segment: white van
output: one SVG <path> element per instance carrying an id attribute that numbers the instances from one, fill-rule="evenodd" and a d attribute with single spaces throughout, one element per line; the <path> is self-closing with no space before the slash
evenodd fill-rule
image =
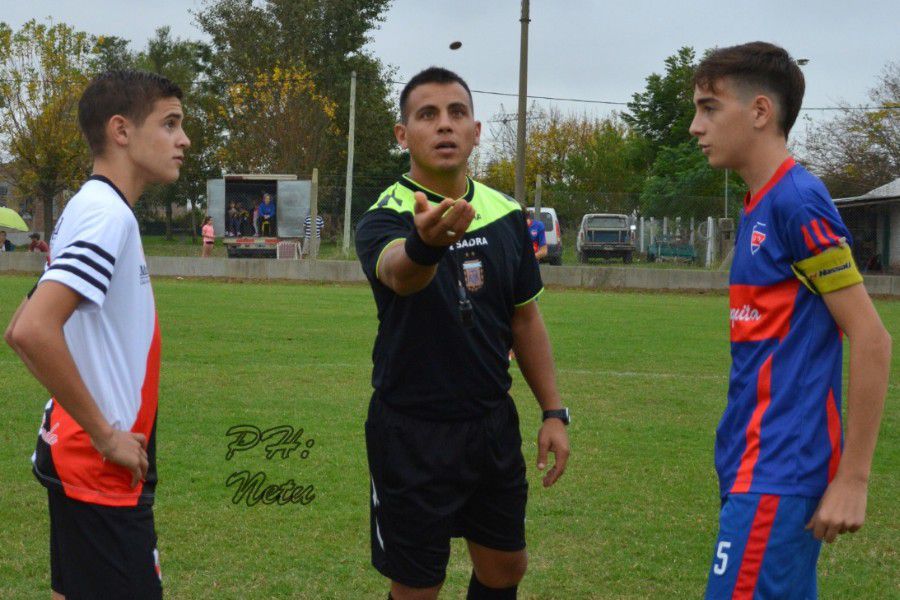
<path id="1" fill-rule="evenodd" d="M 541 220 L 545 227 L 548 250 L 547 256 L 540 261 L 559 266 L 562 264 L 562 257 L 563 249 L 560 224 L 555 209 L 541 206 Z M 534 211 L 533 207 L 527 207 L 528 213 L 533 217 Z"/>

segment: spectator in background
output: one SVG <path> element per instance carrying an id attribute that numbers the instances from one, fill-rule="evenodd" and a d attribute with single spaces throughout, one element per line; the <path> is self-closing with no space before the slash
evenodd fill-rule
<path id="1" fill-rule="evenodd" d="M 29 248 L 29 252 L 49 253 L 49 248 L 48 244 L 44 241 L 40 239 L 40 234 L 36 232 L 29 234 L 31 241 Z"/>
<path id="2" fill-rule="evenodd" d="M 11 252 L 15 250 L 15 245 L 8 240 L 6 231 L 0 230 L 0 252 Z"/>
<path id="3" fill-rule="evenodd" d="M 232 201 L 227 212 L 227 218 L 226 235 L 231 235 L 236 236 L 240 235 L 240 212 L 237 207 L 236 202 Z"/>
<path id="4" fill-rule="evenodd" d="M 238 230 L 236 233 L 237 236 L 241 236 L 250 235 L 252 232 L 251 214 L 246 207 L 242 206 L 239 209 L 239 219 Z"/>
<path id="5" fill-rule="evenodd" d="M 210 257 L 214 244 L 215 237 L 213 224 L 212 223 L 212 217 L 207 216 L 204 221 L 201 230 L 203 240 L 201 252 L 201 257 Z"/>
<path id="6" fill-rule="evenodd" d="M 258 235 L 276 235 L 275 228 L 275 206 L 272 202 L 270 194 L 264 193 L 262 197 L 262 201 L 257 208 L 258 214 L 256 222 Z"/>
<path id="7" fill-rule="evenodd" d="M 529 232 L 532 242 L 532 246 L 537 260 L 539 261 L 547 256 L 548 250 L 546 239 L 546 227 L 540 219 L 534 219 L 533 214 L 529 212 L 526 219 Z"/>
<path id="8" fill-rule="evenodd" d="M 304 231 L 303 254 L 305 255 L 309 253 L 311 237 L 311 215 L 308 214 L 305 219 L 304 224 Z M 320 243 L 322 231 L 323 231 L 325 224 L 324 218 L 321 214 L 317 214 L 316 219 L 316 228 L 315 237 L 318 243 Z"/>

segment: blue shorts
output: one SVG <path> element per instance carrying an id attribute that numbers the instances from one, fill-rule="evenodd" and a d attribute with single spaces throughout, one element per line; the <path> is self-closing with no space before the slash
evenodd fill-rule
<path id="1" fill-rule="evenodd" d="M 724 499 L 720 517 L 720 527 L 708 580 L 706 599 L 773 599 L 812 600 L 817 598 L 816 565 L 821 545 L 805 527 L 818 506 L 819 498 L 746 493 L 729 495 Z"/>

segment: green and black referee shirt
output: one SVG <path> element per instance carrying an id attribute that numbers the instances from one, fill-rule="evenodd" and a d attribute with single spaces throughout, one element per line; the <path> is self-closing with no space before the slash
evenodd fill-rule
<path id="1" fill-rule="evenodd" d="M 508 352 L 512 342 L 511 321 L 515 308 L 535 300 L 544 289 L 523 212 L 516 201 L 469 178 L 465 197 L 477 212 L 464 237 L 452 246 L 439 263 L 435 277 L 424 290 L 402 298 L 378 280 L 379 262 L 386 248 L 403 242 L 414 226 L 414 193 L 421 190 L 433 204 L 443 198 L 405 176 L 388 188 L 360 220 L 356 235 L 356 251 L 372 288 L 378 311 L 379 326 L 373 353 L 373 385 L 380 399 L 396 409 L 421 418 L 446 420 L 477 417 L 506 399 L 510 386 Z M 459 282 L 463 284 L 474 309 L 474 326 L 463 327 L 459 306 Z"/>

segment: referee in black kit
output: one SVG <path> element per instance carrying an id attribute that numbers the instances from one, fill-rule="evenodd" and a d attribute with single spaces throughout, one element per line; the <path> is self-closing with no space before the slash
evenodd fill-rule
<path id="1" fill-rule="evenodd" d="M 391 581 L 390 599 L 436 599 L 445 576 L 451 537 L 465 537 L 474 567 L 468 590 L 468 599 L 513 599 L 527 566 L 524 529 L 527 485 L 517 410 L 511 398 L 508 353 L 512 346 L 524 376 L 544 412 L 544 421 L 538 435 L 538 468 L 544 470 L 549 452 L 556 458 L 542 482 L 548 488 L 563 474 L 569 453 L 566 427 L 569 417 L 557 391 L 549 339 L 535 300 L 543 289 L 523 211 L 515 201 L 467 177 L 467 161 L 480 136 L 481 124 L 474 119 L 472 98 L 467 84 L 453 72 L 432 66 L 411 79 L 400 95 L 401 121 L 393 129 L 400 146 L 410 151 L 411 172 L 387 189 L 359 222 L 356 238 L 357 253 L 372 288 L 378 310 L 379 328 L 373 352 L 373 393 L 365 429 L 370 475 L 372 564 Z"/>

